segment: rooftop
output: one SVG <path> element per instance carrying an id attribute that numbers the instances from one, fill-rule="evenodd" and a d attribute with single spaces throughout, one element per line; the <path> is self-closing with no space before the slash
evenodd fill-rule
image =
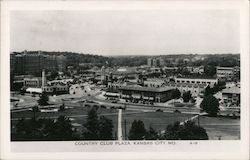
<path id="1" fill-rule="evenodd" d="M 240 94 L 240 87 L 235 86 L 233 87 L 227 88 L 222 90 L 222 93 L 227 93 L 236 94 Z"/>
<path id="2" fill-rule="evenodd" d="M 203 79 L 214 80 L 218 80 L 216 78 L 210 77 L 175 77 L 178 79 Z"/>
<path id="3" fill-rule="evenodd" d="M 158 87 L 160 88 L 151 87 L 144 87 L 137 85 L 130 85 L 128 86 L 123 86 L 119 89 L 123 90 L 127 90 L 142 91 L 157 92 L 163 92 L 168 91 L 176 88 L 170 86 Z"/>

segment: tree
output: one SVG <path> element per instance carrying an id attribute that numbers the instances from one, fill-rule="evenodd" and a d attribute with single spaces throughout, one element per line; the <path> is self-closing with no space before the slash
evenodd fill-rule
<path id="1" fill-rule="evenodd" d="M 215 66 L 217 65 L 212 64 L 210 65 L 208 65 L 204 66 L 204 73 L 206 76 L 211 77 L 215 75 L 216 73 L 216 67 Z"/>
<path id="2" fill-rule="evenodd" d="M 213 89 L 208 85 L 205 89 L 205 96 L 212 95 L 213 95 Z"/>
<path id="3" fill-rule="evenodd" d="M 184 92 L 182 97 L 184 102 L 189 102 L 189 101 L 192 97 L 191 93 L 190 92 L 189 90 L 188 92 Z"/>
<path id="4" fill-rule="evenodd" d="M 172 91 L 172 93 L 171 98 L 174 99 L 179 99 L 181 96 L 181 91 L 180 93 L 179 89 L 176 88 L 176 89 Z"/>
<path id="5" fill-rule="evenodd" d="M 146 134 L 145 139 L 148 140 L 157 140 L 159 137 L 157 131 L 156 131 L 150 126 L 149 130 L 146 132 Z"/>
<path id="6" fill-rule="evenodd" d="M 83 132 L 83 135 L 84 139 L 91 140 L 97 140 L 99 137 L 98 132 L 99 134 L 99 122 L 96 110 L 95 108 L 90 108 L 92 109 L 88 112 L 87 121 L 83 126 L 86 128 L 86 131 Z"/>
<path id="7" fill-rule="evenodd" d="M 49 98 L 47 94 L 48 93 L 43 92 L 42 93 L 38 101 L 38 104 L 42 106 L 48 105 L 48 102 Z"/>
<path id="8" fill-rule="evenodd" d="M 173 125 L 171 124 L 166 127 L 166 131 L 164 136 L 163 139 L 173 140 L 177 140 L 180 139 L 178 133 L 180 129 L 180 125 L 179 122 L 175 122 Z"/>
<path id="9" fill-rule="evenodd" d="M 144 128 L 144 123 L 140 120 L 136 121 L 138 120 L 134 120 L 130 129 L 128 138 L 130 139 L 128 140 L 141 140 L 145 139 L 146 131 L 145 126 Z"/>
<path id="10" fill-rule="evenodd" d="M 105 118 L 107 117 L 101 116 L 99 122 L 99 140 L 112 140 L 113 138 L 113 126 L 114 128 L 112 121 L 112 120 Z"/>
<path id="11" fill-rule="evenodd" d="M 103 116 L 102 115 L 99 119 L 97 113 L 98 112 L 96 112 L 98 108 L 94 107 L 88 112 L 88 115 L 86 123 L 83 125 L 85 129 L 83 132 L 83 139 L 86 140 L 112 140 L 113 138 L 113 125 L 112 120 L 109 119 Z"/>
<path id="12" fill-rule="evenodd" d="M 166 129 L 166 132 L 164 136 L 164 139 L 171 140 L 208 140 L 208 136 L 205 129 L 202 127 L 195 125 L 195 123 L 190 121 L 187 122 L 183 124 L 185 125 L 180 125 L 180 123 L 178 122 L 174 123 L 174 125 L 168 125 Z"/>
<path id="13" fill-rule="evenodd" d="M 36 112 L 39 112 L 40 110 L 38 106 L 33 106 L 32 109 L 33 114 L 33 118 L 36 119 Z"/>
<path id="14" fill-rule="evenodd" d="M 57 120 L 54 125 L 54 131 L 53 136 L 55 140 L 70 140 L 72 139 L 73 131 L 72 127 L 73 127 L 70 120 L 68 120 L 70 119 L 64 116 L 59 116 L 57 119 Z"/>
<path id="15" fill-rule="evenodd" d="M 25 120 L 23 119 L 19 120 L 15 127 L 17 131 L 13 131 L 12 136 L 12 140 L 73 140 L 78 138 L 74 137 L 73 134 L 74 133 L 72 128 L 71 121 L 67 118 L 64 116 L 59 116 L 55 122 L 51 119 L 31 119 Z"/>
<path id="16" fill-rule="evenodd" d="M 209 114 L 211 116 L 217 116 L 217 114 L 219 111 L 219 102 L 214 96 L 210 95 L 209 95 L 205 97 L 201 103 L 200 106 L 202 109 L 203 110 Z"/>

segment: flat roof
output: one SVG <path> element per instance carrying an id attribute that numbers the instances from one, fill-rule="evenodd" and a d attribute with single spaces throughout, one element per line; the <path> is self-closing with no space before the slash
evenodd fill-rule
<path id="1" fill-rule="evenodd" d="M 217 78 L 207 77 L 176 77 L 176 79 L 191 79 L 195 80 L 199 79 L 206 80 L 217 80 Z"/>
<path id="2" fill-rule="evenodd" d="M 136 85 L 137 86 L 133 85 L 132 85 L 130 86 L 123 86 L 119 89 L 122 90 L 127 90 L 142 91 L 157 92 L 162 92 L 169 91 L 175 89 L 174 87 L 168 86 L 161 87 L 157 88 L 153 87 L 143 87 Z"/>
<path id="3" fill-rule="evenodd" d="M 233 87 L 227 88 L 222 90 L 222 93 L 227 93 L 236 94 L 240 94 L 240 87 L 235 86 Z"/>

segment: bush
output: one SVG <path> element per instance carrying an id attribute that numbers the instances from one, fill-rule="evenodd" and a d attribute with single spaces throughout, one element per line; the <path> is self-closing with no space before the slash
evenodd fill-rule
<path id="1" fill-rule="evenodd" d="M 192 96 L 189 90 L 188 92 L 184 92 L 182 97 L 184 102 L 189 102 L 192 97 Z"/>

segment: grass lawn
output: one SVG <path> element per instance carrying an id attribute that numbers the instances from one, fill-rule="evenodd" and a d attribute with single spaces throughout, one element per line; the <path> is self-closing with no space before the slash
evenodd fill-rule
<path id="1" fill-rule="evenodd" d="M 122 120 L 123 136 L 128 136 L 129 131 L 133 121 L 136 120 L 142 120 L 144 123 L 146 129 L 149 129 L 150 126 L 157 131 L 161 131 L 165 129 L 167 125 L 172 124 L 177 121 L 182 122 L 194 115 L 189 114 L 179 113 L 157 112 L 144 112 L 127 110 L 122 112 Z M 240 133 L 240 119 L 234 119 L 219 117 L 214 117 L 200 116 L 199 121 L 200 126 L 204 127 L 208 133 L 209 139 L 216 140 L 220 135 L 222 140 L 230 140 L 239 139 Z M 83 127 L 81 126 L 86 122 L 87 114 L 89 107 L 83 107 L 75 106 L 75 107 L 68 109 L 64 111 L 54 112 L 49 113 L 41 112 L 36 113 L 36 117 L 56 118 L 61 115 L 65 115 L 66 116 L 71 117 L 72 124 L 77 124 L 80 126 L 77 126 L 78 131 L 82 131 Z M 118 118 L 118 110 L 114 109 L 110 109 L 98 108 L 98 115 L 103 115 L 108 118 L 112 120 L 114 127 L 114 138 L 117 134 Z M 22 111 L 20 112 L 11 113 L 12 122 L 11 122 L 12 126 L 16 124 L 18 118 L 33 118 L 33 111 Z M 196 124 L 198 124 L 197 121 L 196 119 Z M 125 132 L 125 127 L 126 129 L 126 135 Z M 126 119 L 126 124 L 124 123 Z"/>
<path id="2" fill-rule="evenodd" d="M 221 137 L 221 140 L 239 140 L 240 138 L 240 119 L 234 119 L 223 117 L 213 117 L 201 116 L 200 119 L 200 126 L 201 126 L 206 129 L 209 139 L 214 140 L 218 140 L 219 137 Z"/>

